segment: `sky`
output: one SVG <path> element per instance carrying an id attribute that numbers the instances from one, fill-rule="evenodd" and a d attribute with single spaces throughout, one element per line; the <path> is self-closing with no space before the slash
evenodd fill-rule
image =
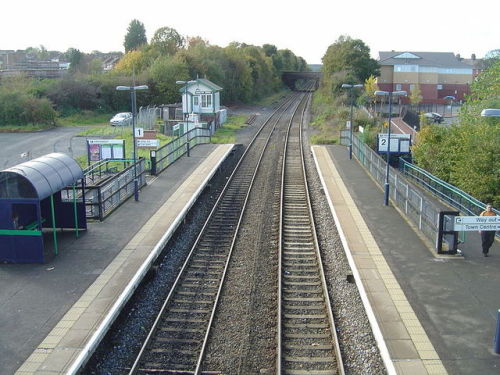
<path id="1" fill-rule="evenodd" d="M 319 64 L 328 47 L 342 35 L 361 40 L 369 47 L 373 58 L 377 58 L 379 51 L 401 51 L 452 52 L 468 59 L 473 53 L 480 59 L 489 51 L 500 48 L 500 28 L 498 24 L 500 1 L 492 0 L 476 0 L 472 2 L 462 2 L 447 0 L 394 1 L 344 0 L 340 1 L 312 0 L 301 1 L 289 0 L 251 0 L 243 2 L 238 0 L 191 0 L 187 1 L 149 0 L 134 1 L 126 0 L 47 1 L 33 0 L 7 1 L 2 7 L 2 15 L 0 23 L 0 50 L 16 50 L 43 46 L 48 50 L 65 51 L 69 48 L 76 48 L 86 53 L 96 50 L 103 52 L 124 51 L 123 41 L 131 20 L 136 19 L 144 24 L 148 42 L 158 28 L 166 26 L 173 28 L 181 35 L 190 37 L 199 36 L 213 45 L 224 47 L 234 41 L 254 45 L 273 44 L 279 49 L 289 49 L 306 60 L 310 64 Z"/>

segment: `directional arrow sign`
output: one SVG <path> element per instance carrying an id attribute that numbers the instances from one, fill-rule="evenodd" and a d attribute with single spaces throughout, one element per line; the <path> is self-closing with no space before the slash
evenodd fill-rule
<path id="1" fill-rule="evenodd" d="M 500 216 L 456 216 L 454 223 L 454 231 L 500 231 Z"/>

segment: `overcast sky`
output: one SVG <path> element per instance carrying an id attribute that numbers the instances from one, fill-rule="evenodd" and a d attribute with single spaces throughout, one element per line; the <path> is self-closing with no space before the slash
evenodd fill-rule
<path id="1" fill-rule="evenodd" d="M 287 48 L 310 63 L 320 63 L 329 45 L 333 44 L 340 35 L 348 35 L 355 39 L 360 39 L 370 48 L 372 57 L 377 58 L 379 51 L 411 51 L 452 52 L 468 58 L 474 52 L 479 59 L 489 51 L 500 48 L 500 29 L 498 25 L 500 0 L 479 0 L 464 2 L 445 0 L 422 0 L 418 1 L 372 0 L 308 0 L 299 2 L 294 0 L 212 0 L 164 0 L 118 1 L 108 0 L 64 1 L 17 0 L 4 2 L 0 24 L 0 49 L 22 49 L 43 45 L 46 49 L 64 51 L 71 47 L 87 53 L 97 49 L 102 52 L 123 51 L 123 42 L 130 20 L 137 19 L 143 23 L 149 40 L 158 28 L 166 26 L 176 29 L 183 36 L 200 36 L 211 44 L 224 47 L 233 41 L 256 45 L 273 44 L 280 49 Z"/>

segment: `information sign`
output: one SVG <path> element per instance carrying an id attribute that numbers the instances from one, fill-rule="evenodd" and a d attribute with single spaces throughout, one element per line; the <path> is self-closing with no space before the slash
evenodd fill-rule
<path id="1" fill-rule="evenodd" d="M 139 148 L 154 148 L 159 147 L 159 143 L 160 143 L 159 139 L 137 139 L 136 142 L 136 146 Z"/>
<path id="2" fill-rule="evenodd" d="M 454 223 L 454 231 L 500 231 L 500 216 L 456 216 Z"/>
<path id="3" fill-rule="evenodd" d="M 92 161 L 98 161 L 106 159 L 123 159 L 125 154 L 125 141 L 121 139 L 112 140 L 106 139 L 100 139 L 98 140 L 87 140 L 88 158 L 89 163 Z"/>
<path id="4" fill-rule="evenodd" d="M 390 144 L 389 153 L 410 153 L 411 135 L 409 134 L 391 134 L 390 140 Z M 380 153 L 387 152 L 388 142 L 388 133 L 379 133 L 378 136 L 378 152 Z"/>

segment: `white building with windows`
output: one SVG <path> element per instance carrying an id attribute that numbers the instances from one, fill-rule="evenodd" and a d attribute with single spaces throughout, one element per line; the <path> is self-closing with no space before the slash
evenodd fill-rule
<path id="1" fill-rule="evenodd" d="M 227 119 L 226 109 L 220 109 L 220 92 L 224 89 L 214 83 L 206 79 L 198 78 L 189 82 L 178 90 L 182 96 L 182 108 L 183 116 L 186 121 L 183 123 L 184 129 L 189 130 L 195 127 L 204 127 L 209 128 L 213 133 Z"/>
<path id="2" fill-rule="evenodd" d="M 182 96 L 183 111 L 185 118 L 187 114 L 193 114 L 206 115 L 204 114 L 215 115 L 220 109 L 220 91 L 222 91 L 221 87 L 206 79 L 199 78 L 190 82 L 178 90 Z"/>

